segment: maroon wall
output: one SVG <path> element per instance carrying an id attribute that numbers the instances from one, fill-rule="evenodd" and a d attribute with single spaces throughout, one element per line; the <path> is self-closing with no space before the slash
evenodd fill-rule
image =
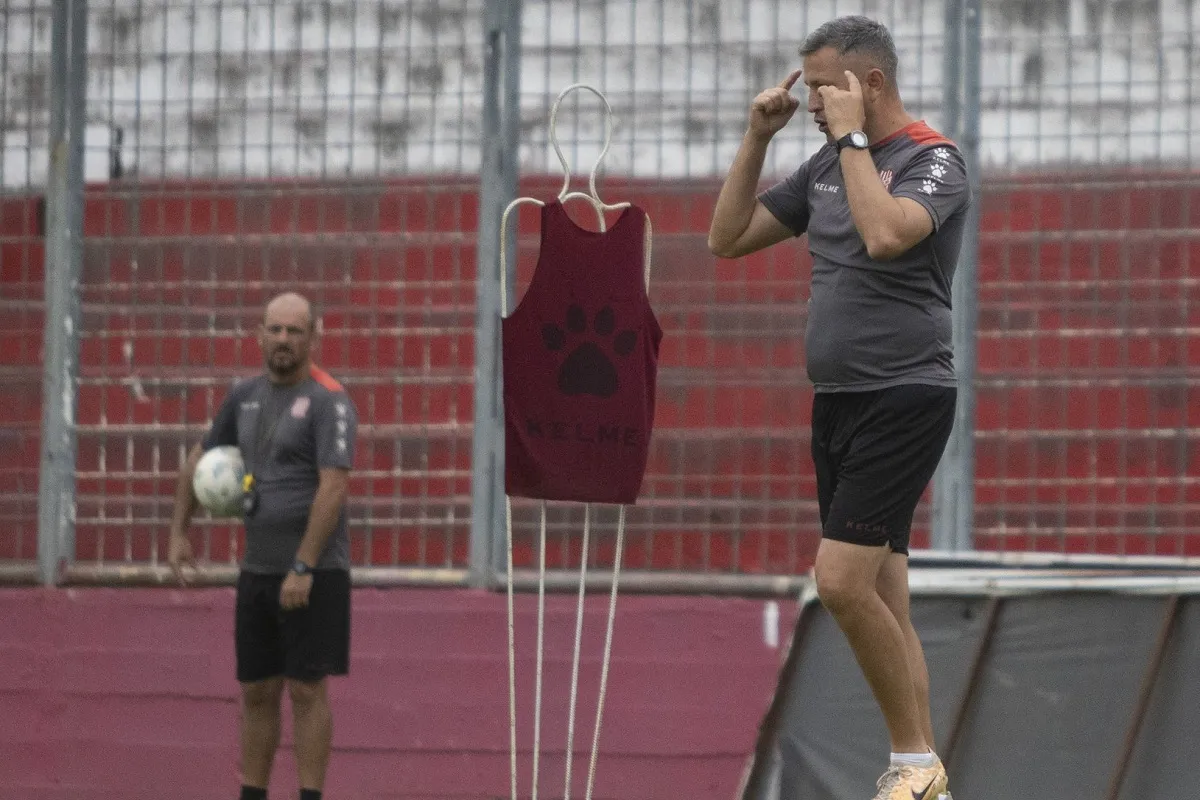
<path id="1" fill-rule="evenodd" d="M 237 797 L 237 706 L 232 653 L 232 590 L 118 589 L 9 589 L 0 596 L 0 800 L 145 800 Z M 508 708 L 504 595 L 464 590 L 362 589 L 355 592 L 352 675 L 334 681 L 335 749 L 326 789 L 331 800 L 508 797 Z M 628 800 L 732 798 L 776 679 L 781 652 L 764 629 L 765 601 L 716 598 L 629 596 L 619 600 L 595 797 Z M 566 710 L 574 620 L 573 596 L 548 597 L 543 729 L 542 797 L 562 797 Z M 591 596 L 586 616 L 572 796 L 583 797 L 608 597 Z M 518 596 L 518 711 L 522 795 L 530 789 L 536 597 Z M 285 736 L 276 764 L 272 798 L 296 796 L 285 709 Z M 786 642 L 796 604 L 784 603 L 777 641 Z"/>

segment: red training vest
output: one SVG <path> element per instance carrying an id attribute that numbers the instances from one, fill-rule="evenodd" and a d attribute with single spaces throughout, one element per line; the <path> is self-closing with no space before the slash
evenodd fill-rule
<path id="1" fill-rule="evenodd" d="M 505 484 L 508 495 L 553 500 L 630 504 L 636 502 L 645 471 L 654 416 L 657 361 L 662 332 L 645 291 L 644 270 L 645 212 L 636 206 L 627 207 L 607 232 L 590 232 L 574 224 L 558 201 L 542 207 L 540 253 L 531 283 L 516 310 L 502 321 L 505 432 Z"/>

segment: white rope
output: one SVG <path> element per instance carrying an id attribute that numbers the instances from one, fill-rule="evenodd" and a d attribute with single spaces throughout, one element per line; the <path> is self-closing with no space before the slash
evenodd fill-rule
<path id="1" fill-rule="evenodd" d="M 652 247 L 652 227 L 651 220 L 648 214 L 645 215 L 644 270 L 644 281 L 648 299 L 649 295 L 651 269 Z"/>
<path id="2" fill-rule="evenodd" d="M 532 762 L 532 800 L 538 799 L 540 745 L 541 710 L 543 676 L 545 597 L 547 520 L 547 502 L 543 500 L 540 505 L 539 564 L 538 593 L 536 671 L 535 684 L 534 731 Z"/>
<path id="3" fill-rule="evenodd" d="M 535 198 L 529 197 L 514 199 L 506 208 L 502 216 L 500 232 L 501 244 L 500 243 L 499 273 L 501 309 L 501 318 L 508 317 L 508 298 L 506 257 L 507 249 L 505 240 L 508 220 L 510 213 L 520 205 L 527 203 L 539 206 L 544 206 L 543 202 Z"/>
<path id="4" fill-rule="evenodd" d="M 584 505 L 584 522 L 581 548 L 581 554 L 573 662 L 570 689 L 566 748 L 564 800 L 570 800 L 574 737 L 575 718 L 578 690 L 578 679 L 581 656 L 581 648 L 586 588 L 586 575 L 589 549 L 590 527 L 590 503 Z"/>
<path id="5" fill-rule="evenodd" d="M 597 708 L 585 799 L 591 800 L 598 757 L 599 740 L 606 694 L 619 581 L 620 569 L 623 558 L 623 542 L 625 526 L 625 505 L 620 505 L 618 509 L 618 520 L 610 599 L 603 656 L 602 657 L 600 683 Z"/>
<path id="6" fill-rule="evenodd" d="M 589 175 L 589 194 L 584 196 L 594 200 L 599 205 L 611 210 L 628 207 L 629 202 L 606 207 L 600 200 L 596 186 L 596 175 L 611 145 L 612 131 L 612 109 L 606 97 L 598 89 L 586 84 L 572 84 L 561 91 L 553 104 L 550 116 L 549 129 L 550 140 L 564 173 L 564 182 L 559 194 L 560 200 L 568 196 L 571 172 L 571 168 L 558 143 L 556 124 L 559 107 L 567 95 L 574 91 L 588 91 L 597 96 L 603 104 L 605 126 L 602 150 L 593 165 Z"/>
<path id="7" fill-rule="evenodd" d="M 506 494 L 507 587 L 508 664 L 509 668 L 510 758 L 511 792 L 511 800 L 517 800 L 517 738 L 516 715 L 515 656 L 514 593 L 513 578 L 513 546 L 511 533 L 512 527 L 512 501 Z"/>

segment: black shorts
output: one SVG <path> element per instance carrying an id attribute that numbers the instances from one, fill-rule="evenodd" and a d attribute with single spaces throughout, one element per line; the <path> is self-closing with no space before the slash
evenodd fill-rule
<path id="1" fill-rule="evenodd" d="M 913 514 L 940 461 L 953 425 L 957 393 L 955 388 L 910 383 L 877 391 L 815 394 L 812 417 L 812 450 L 824 538 L 868 546 L 889 546 L 894 552 L 907 554 Z"/>
<path id="2" fill-rule="evenodd" d="M 235 630 L 237 677 L 238 682 L 254 682 L 281 675 L 298 681 L 315 681 L 329 675 L 344 675 L 348 673 L 350 629 L 350 573 L 344 569 L 313 570 L 313 582 L 307 607 L 286 611 L 281 609 L 279 599 L 284 576 L 241 572 L 237 583 Z"/>

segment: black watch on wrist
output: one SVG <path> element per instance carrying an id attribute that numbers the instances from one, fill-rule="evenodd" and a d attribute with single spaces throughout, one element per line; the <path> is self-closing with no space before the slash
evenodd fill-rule
<path id="1" fill-rule="evenodd" d="M 868 138 L 864 132 L 860 130 L 855 130 L 850 132 L 836 141 L 837 150 L 839 154 L 844 148 L 849 147 L 856 149 L 863 150 L 867 149 L 869 145 Z"/>
<path id="2" fill-rule="evenodd" d="M 311 566 L 298 559 L 294 561 L 294 562 L 291 568 L 291 572 L 301 576 L 311 574 Z"/>

